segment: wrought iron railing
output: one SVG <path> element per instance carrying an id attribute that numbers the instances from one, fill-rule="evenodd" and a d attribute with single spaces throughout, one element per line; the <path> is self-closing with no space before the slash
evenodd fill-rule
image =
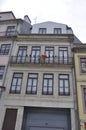
<path id="1" fill-rule="evenodd" d="M 16 36 L 18 33 L 16 30 L 14 31 L 8 31 L 0 32 L 0 37 L 3 36 L 8 36 L 6 37 L 12 36 Z"/>
<path id="2" fill-rule="evenodd" d="M 34 57 L 30 56 L 24 56 L 26 57 L 22 56 L 24 57 L 20 56 L 11 56 L 10 61 L 11 64 L 55 64 L 64 65 L 62 64 L 67 65 L 72 65 L 73 63 L 73 58 L 71 57 L 67 57 L 67 58 L 55 56 L 51 57 L 48 57 L 44 59 L 41 59 L 41 57 L 37 57 L 33 56 Z"/>

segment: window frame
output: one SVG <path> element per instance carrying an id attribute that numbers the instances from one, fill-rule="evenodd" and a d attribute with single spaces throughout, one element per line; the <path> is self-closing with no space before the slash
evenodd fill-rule
<path id="1" fill-rule="evenodd" d="M 15 32 L 16 26 L 14 25 L 10 26 L 7 27 L 6 36 L 11 36 L 15 35 Z"/>
<path id="2" fill-rule="evenodd" d="M 86 61 L 81 61 L 82 60 L 86 60 L 86 57 L 80 57 L 80 68 L 80 72 L 84 74 L 85 72 L 86 74 L 86 70 L 83 70 L 82 64 L 85 64 L 84 67 L 85 65 L 84 69 L 86 69 L 86 65 Z"/>
<path id="3" fill-rule="evenodd" d="M 1 55 L 8 55 L 9 54 L 10 48 L 11 47 L 11 44 L 1 44 L 0 53 Z M 4 47 L 3 47 L 4 46 Z M 4 49 L 3 49 L 4 48 Z"/>
<path id="4" fill-rule="evenodd" d="M 45 49 L 45 55 L 49 58 L 45 59 L 46 64 L 47 63 L 54 63 L 54 47 L 50 47 L 46 46 Z M 50 48 L 52 48 L 53 55 L 52 56 L 50 55 L 51 51 Z M 47 52 L 50 54 L 48 56 L 46 53 Z M 49 50 L 47 50 L 47 49 L 48 49 Z"/>
<path id="5" fill-rule="evenodd" d="M 23 73 L 18 73 L 14 72 L 13 75 L 11 85 L 10 89 L 10 93 L 15 94 L 20 94 L 21 93 L 21 89 L 23 78 Z M 13 85 L 13 80 L 16 79 L 16 84 L 17 85 Z M 21 79 L 21 81 L 20 85 L 18 85 L 18 79 Z M 20 91 L 19 92 L 16 90 L 18 86 L 19 88 L 20 86 Z M 14 76 L 17 75 L 20 74 L 22 75 L 20 77 Z M 13 92 L 12 87 L 14 86 L 15 88 L 15 90 Z"/>
<path id="6" fill-rule="evenodd" d="M 68 62 L 68 47 L 59 47 L 58 55 L 58 59 L 60 64 L 67 64 Z M 65 58 L 65 51 L 66 51 L 67 55 Z M 61 57 L 60 52 L 62 52 L 62 56 Z M 64 49 L 62 50 L 61 50 L 59 49 Z M 65 49 L 67 50 L 63 50 Z M 66 58 L 66 60 L 64 59 Z"/>
<path id="7" fill-rule="evenodd" d="M 62 28 L 54 28 L 53 32 L 55 33 L 53 34 L 62 34 Z"/>
<path id="8" fill-rule="evenodd" d="M 28 94 L 32 95 L 30 94 L 35 95 L 37 94 L 38 79 L 38 74 L 38 73 L 28 73 L 27 83 L 26 90 L 26 94 L 30 95 Z M 29 87 L 28 82 L 30 79 L 32 83 L 31 86 L 31 91 L 29 92 L 27 91 L 28 85 Z M 35 85 L 36 89 L 35 93 L 33 93 L 33 87 L 34 89 L 33 83 L 35 79 L 36 81 L 36 87 Z M 36 75 L 37 77 L 30 77 L 30 75 Z"/>
<path id="9" fill-rule="evenodd" d="M 25 63 L 26 60 L 26 56 L 27 56 L 27 46 L 20 46 L 18 47 L 18 52 L 17 52 L 17 59 L 16 59 L 17 63 Z M 26 56 L 23 56 L 25 50 L 26 51 Z M 19 51 L 21 51 L 21 55 L 19 55 Z M 18 61 L 18 60 L 20 60 Z M 18 59 L 19 58 L 19 59 Z"/>
<path id="10" fill-rule="evenodd" d="M 59 96 L 70 96 L 70 83 L 69 74 L 59 74 L 58 77 L 58 88 Z M 60 86 L 60 82 L 62 79 L 63 83 L 63 87 Z M 68 87 L 65 86 L 65 83 L 66 79 L 68 83 Z M 67 76 L 69 78 L 60 78 L 60 76 Z M 60 88 L 63 88 L 63 94 L 61 91 L 60 93 Z M 68 90 L 68 92 L 65 91 L 65 88 L 69 89 Z"/>
<path id="11" fill-rule="evenodd" d="M 43 77 L 42 90 L 42 95 L 53 95 L 54 83 L 54 74 L 52 73 L 45 73 L 44 72 Z M 50 88 L 49 84 L 49 80 L 52 80 L 52 91 L 53 92 L 49 93 L 49 86 Z M 44 90 L 44 80 L 47 80 L 47 85 L 49 85 L 45 87 L 47 87 L 47 90 L 45 94 L 43 88 Z M 48 75 L 52 76 L 52 78 L 44 78 L 44 76 L 47 76 Z"/>
<path id="12" fill-rule="evenodd" d="M 39 46 L 32 46 L 31 51 L 30 59 L 30 63 L 37 63 L 35 64 L 40 63 L 40 59 L 41 47 Z M 39 52 L 39 55 L 37 57 L 37 53 Z M 33 52 L 35 52 L 34 56 L 33 53 Z M 35 49 L 34 50 L 34 48 L 35 48 Z M 38 48 L 38 49 L 37 50 L 37 48 Z"/>
<path id="13" fill-rule="evenodd" d="M 3 69 L 3 70 L 4 71 L 0 72 L 0 80 L 2 80 L 4 75 L 5 67 L 6 66 L 0 66 L 0 68 L 4 68 Z M 0 69 L 1 71 L 2 69 Z"/>
<path id="14" fill-rule="evenodd" d="M 46 34 L 47 30 L 47 28 L 39 28 L 39 34 Z"/>

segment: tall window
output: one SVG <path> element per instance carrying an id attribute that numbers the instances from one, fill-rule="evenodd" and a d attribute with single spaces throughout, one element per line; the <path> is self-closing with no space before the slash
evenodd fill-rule
<path id="1" fill-rule="evenodd" d="M 18 51 L 17 58 L 17 63 L 25 63 L 27 51 L 27 47 L 25 46 L 20 46 Z"/>
<path id="2" fill-rule="evenodd" d="M 69 75 L 67 74 L 60 74 L 59 77 L 59 95 L 69 95 L 70 93 L 69 79 Z"/>
<path id="3" fill-rule="evenodd" d="M 86 73 L 86 57 L 84 58 L 80 58 L 81 70 L 82 73 Z"/>
<path id="4" fill-rule="evenodd" d="M 86 88 L 83 88 L 84 98 L 85 108 L 86 110 Z"/>
<path id="5" fill-rule="evenodd" d="M 59 50 L 59 63 L 62 64 L 67 64 L 68 60 L 68 48 L 64 47 L 60 47 Z"/>
<path id="6" fill-rule="evenodd" d="M 54 34 L 61 34 L 62 32 L 61 28 L 54 28 Z"/>
<path id="7" fill-rule="evenodd" d="M 10 44 L 2 44 L 0 50 L 0 54 L 4 55 L 8 55 L 10 48 Z"/>
<path id="8" fill-rule="evenodd" d="M 32 47 L 31 58 L 31 63 L 39 63 L 40 57 L 40 47 Z"/>
<path id="9" fill-rule="evenodd" d="M 21 89 L 22 80 L 23 76 L 23 73 L 14 73 L 11 86 L 10 91 L 10 93 L 20 93 Z"/>
<path id="10" fill-rule="evenodd" d="M 6 36 L 11 36 L 15 35 L 15 26 L 9 26 L 7 27 Z"/>
<path id="11" fill-rule="evenodd" d="M 42 94 L 45 95 L 52 95 L 53 93 L 53 76 L 54 78 L 53 74 L 44 74 L 43 77 L 43 83 Z"/>
<path id="12" fill-rule="evenodd" d="M 26 91 L 27 94 L 36 94 L 37 92 L 37 88 L 38 78 L 38 74 L 28 74 L 27 88 Z"/>
<path id="13" fill-rule="evenodd" d="M 45 62 L 48 63 L 53 63 L 54 59 L 54 47 L 46 47 L 45 50 L 45 55 L 49 58 L 46 58 Z"/>
<path id="14" fill-rule="evenodd" d="M 0 66 L 0 80 L 4 79 L 3 78 L 4 71 L 5 67 L 4 66 Z"/>
<path id="15" fill-rule="evenodd" d="M 46 34 L 46 28 L 39 28 L 39 34 Z"/>

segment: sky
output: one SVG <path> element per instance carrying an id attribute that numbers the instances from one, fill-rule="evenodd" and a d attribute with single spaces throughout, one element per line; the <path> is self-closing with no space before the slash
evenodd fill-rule
<path id="1" fill-rule="evenodd" d="M 86 43 L 86 0 L 0 0 L 0 12 L 9 11 L 13 11 L 14 14 L 16 18 L 24 18 L 24 15 L 28 15 L 30 19 L 32 24 L 39 23 L 47 21 L 57 22 L 58 23 L 62 23 L 67 25 L 72 28 L 74 33 L 78 38 L 81 42 Z"/>

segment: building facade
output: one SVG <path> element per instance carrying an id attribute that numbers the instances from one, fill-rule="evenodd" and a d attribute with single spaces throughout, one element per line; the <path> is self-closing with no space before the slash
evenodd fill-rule
<path id="1" fill-rule="evenodd" d="M 0 64 L 2 67 L 2 62 L 6 62 L 3 66 L 7 66 L 6 72 L 4 71 L 0 71 L 4 75 L 2 82 L 6 89 L 2 96 L 0 100 L 1 101 L 0 114 L 0 129 L 5 130 L 9 129 L 10 130 L 79 130 L 78 123 L 76 96 L 76 89 L 75 78 L 73 54 L 72 48 L 77 43 L 81 43 L 78 39 L 73 33 L 72 29 L 66 25 L 49 21 L 47 22 L 31 25 L 28 16 L 25 16 L 25 25 L 23 21 L 22 27 L 16 35 L 10 36 L 1 36 L 1 40 L 0 43 L 2 47 L 6 42 L 6 46 L 7 45 L 11 44 L 11 49 L 10 49 L 7 62 L 1 57 L 2 58 Z M 27 33 L 25 28 L 28 24 Z M 12 16 L 15 19 L 11 21 L 16 21 L 14 15 Z M 18 28 L 20 28 L 20 21 Z M 3 70 L 3 67 L 1 69 Z"/>
<path id="2" fill-rule="evenodd" d="M 82 44 L 75 46 L 74 49 L 74 54 L 75 68 L 76 82 L 77 97 L 78 109 L 79 122 L 80 130 L 85 130 L 86 128 L 86 90 L 85 92 L 86 88 L 86 46 L 85 44 L 81 45 Z"/>

